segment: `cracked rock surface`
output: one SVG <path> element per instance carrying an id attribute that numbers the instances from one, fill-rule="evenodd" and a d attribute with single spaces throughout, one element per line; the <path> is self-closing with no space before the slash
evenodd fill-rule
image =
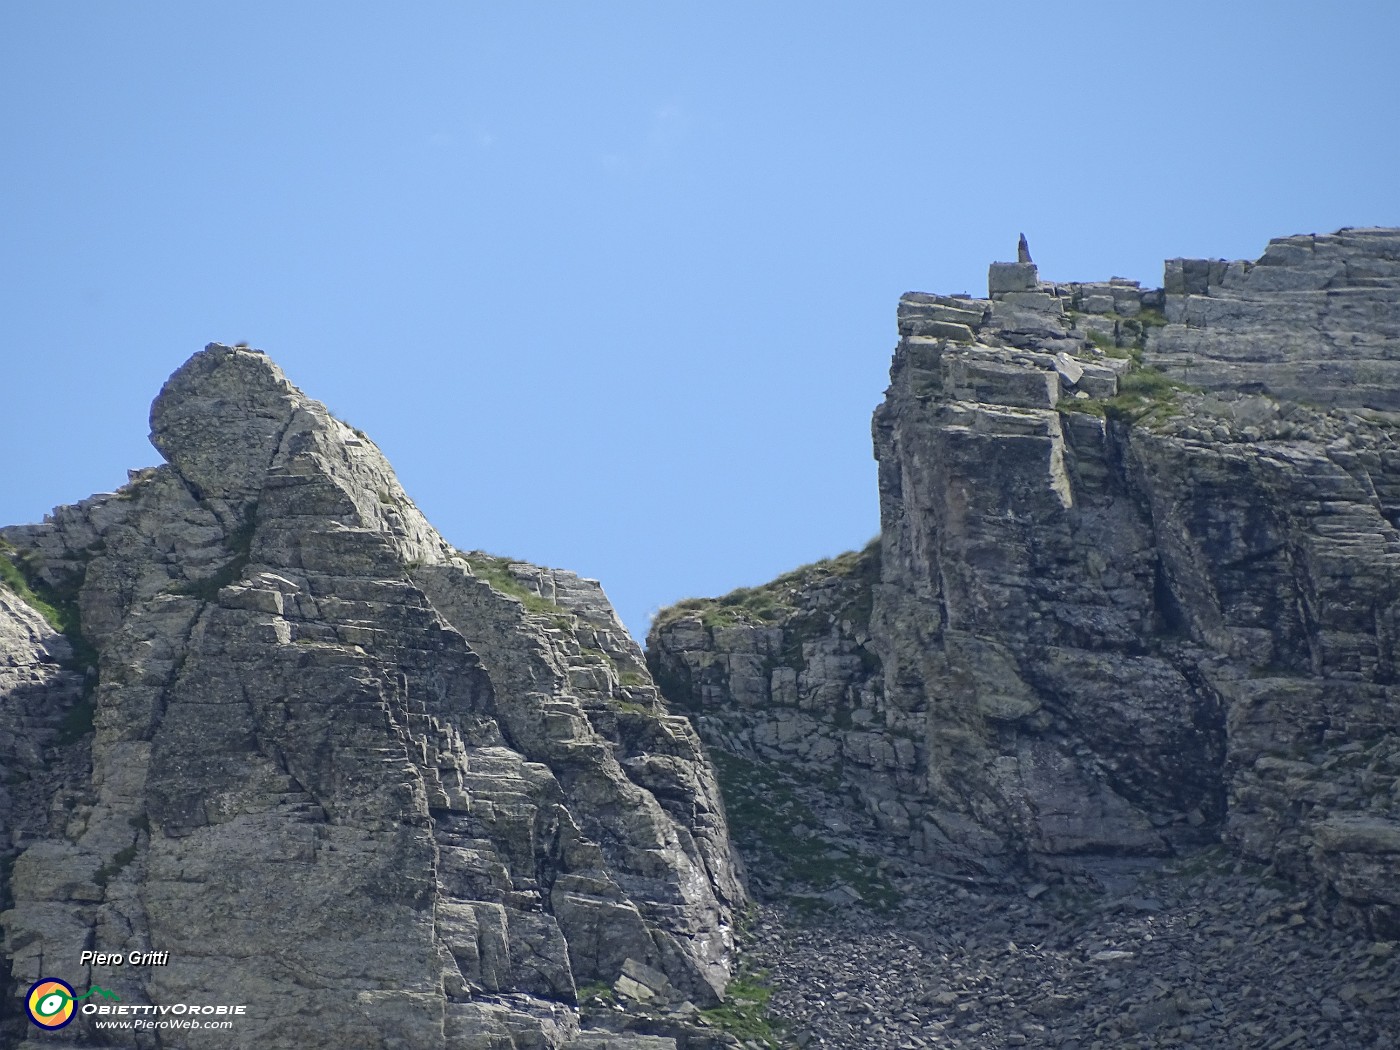
<path id="1" fill-rule="evenodd" d="M 180 1046 L 476 1048 L 663 1048 L 675 1039 L 580 1032 L 578 988 L 618 981 L 625 967 L 647 967 L 700 1006 L 717 1002 L 730 976 L 732 910 L 743 903 L 713 772 L 687 719 L 666 713 L 641 657 L 594 580 L 450 547 L 422 517 L 375 446 L 295 388 L 263 353 L 211 344 L 173 375 L 151 409 L 152 439 L 168 464 L 134 474 L 123 489 L 56 510 L 43 524 L 3 529 L 8 554 L 42 592 L 66 597 L 97 674 L 75 666 L 67 642 L 11 590 L 0 589 L 0 757 L 4 757 L 5 992 L 4 1044 L 44 1042 L 15 1010 L 16 996 L 41 974 L 117 990 L 126 1004 L 216 1001 L 249 1005 L 231 1033 L 187 1031 Z M 167 951 L 163 967 L 79 966 L 81 951 Z M 105 1031 L 102 1045 L 169 1046 L 152 1033 Z M 66 738 L 59 723 L 87 703 L 91 724 Z M 65 1030 L 70 1040 L 99 1037 L 83 1017 Z"/>

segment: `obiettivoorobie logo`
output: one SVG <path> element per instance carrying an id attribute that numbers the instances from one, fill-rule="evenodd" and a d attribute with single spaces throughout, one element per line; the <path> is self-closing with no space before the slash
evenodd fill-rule
<path id="1" fill-rule="evenodd" d="M 120 1002 L 120 997 L 110 991 L 97 986 L 91 987 L 79 997 L 70 984 L 58 978 L 40 978 L 30 989 L 26 997 L 26 1010 L 31 1021 L 40 1028 L 51 1030 L 62 1028 L 72 1021 L 77 1001 L 98 993 L 105 998 Z"/>

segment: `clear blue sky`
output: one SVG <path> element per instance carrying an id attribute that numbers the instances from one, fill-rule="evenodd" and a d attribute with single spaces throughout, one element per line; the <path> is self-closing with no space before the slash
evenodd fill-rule
<path id="1" fill-rule="evenodd" d="M 1010 257 L 1021 230 L 1048 279 L 1131 277 L 1156 285 L 1166 256 L 1257 257 L 1270 236 L 1400 222 L 1400 4 L 1372 3 L 484 3 L 90 3 L 11 0 L 0 7 L 0 227 L 4 248 L 0 277 L 0 522 L 36 521 L 53 506 L 123 484 L 126 469 L 159 461 L 146 439 L 148 405 L 169 373 L 208 341 L 247 341 L 267 351 L 299 386 L 382 445 L 414 499 L 450 541 L 597 576 L 637 636 L 659 605 L 764 581 L 795 565 L 861 545 L 879 529 L 868 420 L 886 385 L 897 297 L 906 290 L 984 293 L 987 262 Z"/>

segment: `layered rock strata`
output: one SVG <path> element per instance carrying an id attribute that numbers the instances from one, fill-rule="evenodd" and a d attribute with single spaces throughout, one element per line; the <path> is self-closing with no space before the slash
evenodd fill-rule
<path id="1" fill-rule="evenodd" d="M 1243 855 L 1318 890 L 1338 916 L 1392 936 L 1400 930 L 1400 703 L 1395 683 L 1397 597 L 1400 593 L 1400 453 L 1388 363 L 1400 354 L 1400 230 L 1359 230 L 1273 242 L 1258 264 L 1168 263 L 1165 289 L 1142 289 L 1133 282 L 1045 283 L 1032 263 L 993 264 L 985 301 L 914 293 L 902 297 L 890 388 L 873 421 L 883 535 L 862 570 L 814 588 L 783 581 L 714 602 L 687 603 L 659 615 L 647 653 L 655 673 L 717 749 L 786 764 L 815 784 L 825 779 L 889 857 L 955 874 L 1074 871 L 1093 858 L 1164 855 L 1222 838 Z"/>
<path id="2" fill-rule="evenodd" d="M 1302 235 L 1273 240 L 1258 261 L 1169 259 L 1165 273 L 1166 317 L 1172 322 L 1149 347 L 1148 362 L 1175 376 L 1208 389 L 1235 390 L 1321 406 L 1400 411 L 1400 236 L 1391 229 L 1345 229 L 1329 235 Z"/>
<path id="3" fill-rule="evenodd" d="M 0 667 L 0 742 L 7 773 L 5 965 L 14 992 L 45 974 L 117 990 L 126 1004 L 197 1002 L 247 1003 L 232 1032 L 186 1032 L 184 1046 L 433 1048 L 668 1047 L 674 1040 L 580 1032 L 578 988 L 615 984 L 629 969 L 659 974 L 680 999 L 716 1003 L 729 978 L 732 910 L 742 902 L 713 773 L 687 720 L 667 713 L 633 643 L 594 581 L 450 547 L 422 517 L 373 443 L 295 389 L 263 353 L 211 344 L 172 376 L 152 408 L 152 439 L 168 464 L 136 473 L 122 490 L 55 511 L 43 524 L 2 530 L 36 587 L 67 589 L 99 672 L 85 677 L 52 629 L 18 597 L 0 588 L 0 630 L 9 669 Z M 82 951 L 169 953 L 160 967 L 79 966 Z M 93 726 L 64 740 L 57 723 L 90 702 Z M 113 1045 L 154 1046 L 153 1036 L 126 1032 Z M 87 1017 L 66 1031 L 91 1036 Z"/>

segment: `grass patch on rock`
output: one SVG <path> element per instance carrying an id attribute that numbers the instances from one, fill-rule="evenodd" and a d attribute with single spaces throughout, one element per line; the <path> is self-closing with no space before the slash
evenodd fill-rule
<path id="1" fill-rule="evenodd" d="M 1195 389 L 1144 363 L 1141 347 L 1131 347 L 1112 355 L 1132 359 L 1130 369 L 1119 377 L 1118 393 L 1110 398 L 1061 398 L 1056 407 L 1062 414 L 1076 413 L 1111 419 L 1133 424 L 1168 413 L 1177 403 L 1181 394 L 1194 392 Z"/>
<path id="2" fill-rule="evenodd" d="M 1107 353 L 1118 350 L 1116 339 L 1113 335 L 1100 329 L 1089 329 L 1086 333 L 1086 337 L 1091 344 Z"/>
<path id="3" fill-rule="evenodd" d="M 717 598 L 695 598 L 685 599 L 661 611 L 653 622 L 653 630 L 662 628 L 688 615 L 698 615 L 704 626 L 711 629 L 742 625 L 769 626 L 778 624 L 802 611 L 801 596 L 828 581 L 834 579 L 873 583 L 879 572 L 880 537 L 875 537 L 862 549 L 804 565 L 760 586 L 739 588 Z M 852 603 L 853 608 L 843 612 L 851 618 L 869 619 L 870 589 L 865 587 Z"/>
<path id="4" fill-rule="evenodd" d="M 577 989 L 577 1001 L 586 1011 L 589 1006 L 608 1006 L 615 1002 L 615 995 L 610 985 L 605 982 L 598 981 L 580 985 Z"/>
<path id="5" fill-rule="evenodd" d="M 25 573 L 19 566 L 22 557 L 14 547 L 0 539 L 0 580 L 27 604 L 41 615 L 56 631 L 66 634 L 71 624 L 69 611 L 47 601 L 36 592 Z"/>
<path id="6" fill-rule="evenodd" d="M 554 618 L 561 628 L 570 630 L 572 623 L 563 607 L 526 586 L 509 568 L 517 559 L 471 551 L 466 557 L 474 575 L 505 595 L 518 599 L 528 612 Z"/>
<path id="7" fill-rule="evenodd" d="M 46 583 L 40 576 L 32 557 L 0 538 L 0 580 L 36 611 L 57 631 L 65 635 L 74 651 L 75 662 L 82 667 L 96 666 L 96 652 L 82 637 L 78 596 L 83 580 L 81 571 L 57 586 Z"/>
<path id="8" fill-rule="evenodd" d="M 1103 402 L 1107 417 L 1133 423 L 1169 409 L 1174 406 L 1180 394 L 1190 392 L 1191 388 L 1159 371 L 1147 366 L 1138 366 L 1120 377 L 1118 395 Z"/>
<path id="9" fill-rule="evenodd" d="M 67 669 L 84 675 L 82 695 L 67 712 L 59 726 L 54 741 L 59 746 L 71 745 L 92 732 L 94 727 L 96 675 L 86 673 L 98 667 L 99 655 L 96 648 L 83 636 L 78 598 L 83 576 L 79 572 L 59 586 L 50 585 L 41 579 L 31 557 L 0 538 L 0 581 L 45 619 L 54 630 L 64 635 L 73 655 L 63 664 Z"/>
<path id="10" fill-rule="evenodd" d="M 1103 401 L 1091 398 L 1062 398 L 1057 404 L 1058 410 L 1062 413 L 1070 413 L 1090 415 L 1101 419 L 1106 417 L 1106 410 Z"/>
<path id="11" fill-rule="evenodd" d="M 766 980 L 766 972 L 742 973 L 727 986 L 724 998 L 719 1006 L 701 1011 L 701 1016 L 711 1025 L 740 1040 L 757 1042 L 762 1046 L 776 1049 L 782 1045 L 768 1013 L 768 1007 L 773 993 Z"/>

